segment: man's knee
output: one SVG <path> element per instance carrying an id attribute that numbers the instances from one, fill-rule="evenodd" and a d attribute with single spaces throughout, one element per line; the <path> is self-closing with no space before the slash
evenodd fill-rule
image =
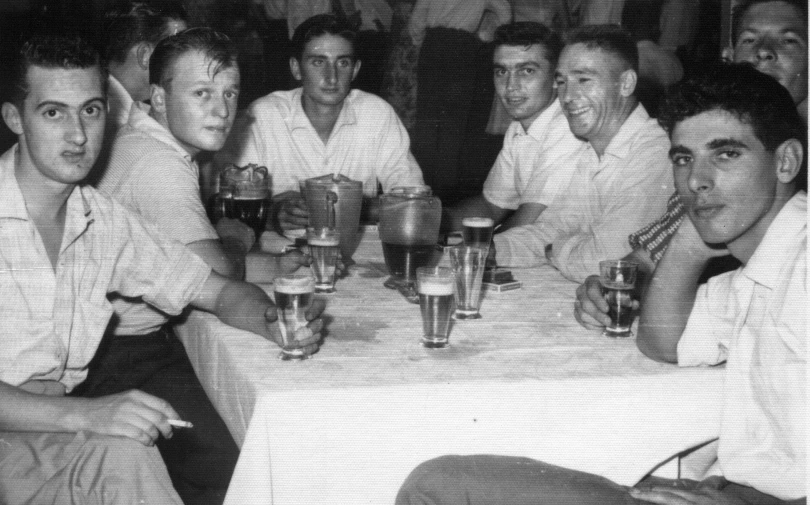
<path id="1" fill-rule="evenodd" d="M 396 505 L 434 505 L 457 502 L 450 502 L 450 496 L 459 489 L 460 479 L 466 473 L 465 469 L 469 463 L 469 458 L 455 455 L 447 455 L 426 461 L 418 465 L 408 476 L 399 491 L 396 500 Z"/>

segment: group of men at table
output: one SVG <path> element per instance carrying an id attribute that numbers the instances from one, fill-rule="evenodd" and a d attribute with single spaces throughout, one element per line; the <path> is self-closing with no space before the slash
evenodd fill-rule
<path id="1" fill-rule="evenodd" d="M 240 76 L 234 46 L 225 36 L 207 28 L 186 29 L 181 11 L 160 11 L 138 4 L 108 17 L 109 38 L 103 58 L 78 37 L 34 36 L 20 50 L 13 88 L 3 99 L 2 116 L 19 141 L 0 158 L 0 266 L 2 345 L 0 353 L 0 500 L 4 503 L 211 503 L 221 499 L 239 452 L 198 383 L 181 344 L 165 324 L 188 305 L 212 312 L 226 323 L 280 342 L 274 305 L 263 291 L 241 278 L 268 280 L 307 265 L 308 258 L 295 252 L 278 256 L 256 251 L 254 231 L 236 220 L 208 222 L 200 194 L 198 157 L 217 152 L 217 162 L 266 165 L 273 177 L 272 229 L 281 231 L 305 225 L 307 210 L 297 188 L 298 180 L 334 172 L 362 181 L 368 198 L 394 187 L 422 184 L 422 176 L 409 150 L 409 135 L 385 101 L 350 87 L 360 69 L 351 28 L 330 14 L 310 18 L 295 31 L 290 69 L 302 87 L 262 97 L 236 118 Z M 398 503 L 805 503 L 805 406 L 807 5 L 797 0 L 748 0 L 734 10 L 732 63 L 714 66 L 678 85 L 666 98 L 656 122 L 634 98 L 638 55 L 631 38 L 616 26 L 585 26 L 561 37 L 537 23 L 513 23 L 497 29 L 493 62 L 496 92 L 514 121 L 481 195 L 447 210 L 444 225 L 453 230 L 465 215 L 490 216 L 502 226 L 491 248 L 499 264 L 521 267 L 549 264 L 579 283 L 574 315 L 584 326 L 598 329 L 609 321 L 594 271 L 599 260 L 631 255 L 644 271 L 637 345 L 650 358 L 691 366 L 728 362 L 716 475 L 701 482 L 646 480 L 631 490 L 596 477 L 523 459 L 484 456 L 439 458 L 416 468 L 399 493 Z M 698 287 L 698 279 L 711 257 L 731 254 L 744 266 Z M 313 353 L 320 339 L 322 304 L 310 310 L 310 334 L 298 344 Z M 174 431 L 168 420 L 191 419 L 194 430 Z M 661 213 L 661 220 L 634 234 Z M 83 183 L 91 175 L 98 189 Z"/>

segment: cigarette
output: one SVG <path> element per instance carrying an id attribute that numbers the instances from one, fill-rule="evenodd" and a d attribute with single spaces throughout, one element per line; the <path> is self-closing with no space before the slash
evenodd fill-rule
<path id="1" fill-rule="evenodd" d="M 168 419 L 168 422 L 171 426 L 181 428 L 193 428 L 193 424 L 190 422 L 174 419 Z"/>

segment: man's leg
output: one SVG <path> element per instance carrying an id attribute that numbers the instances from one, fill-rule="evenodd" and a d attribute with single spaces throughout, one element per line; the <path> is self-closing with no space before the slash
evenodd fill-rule
<path id="1" fill-rule="evenodd" d="M 629 495 L 626 488 L 601 477 L 556 466 L 525 458 L 484 455 L 469 456 L 445 456 L 422 463 L 409 475 L 399 492 L 395 505 L 608 505 L 634 505 L 639 503 Z"/>
<path id="2" fill-rule="evenodd" d="M 35 503 L 40 504 L 69 505 L 79 503 L 106 505 L 127 505 L 132 503 L 182 505 L 182 501 L 174 490 L 164 465 L 156 449 L 122 437 L 110 437 L 85 433 L 40 433 L 0 432 L 0 503 L 11 505 Z"/>

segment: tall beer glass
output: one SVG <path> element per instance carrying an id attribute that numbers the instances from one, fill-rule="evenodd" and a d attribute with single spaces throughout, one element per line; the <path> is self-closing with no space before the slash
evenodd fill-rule
<path id="1" fill-rule="evenodd" d="M 453 318 L 458 320 L 475 319 L 482 318 L 479 311 L 481 295 L 481 288 L 488 252 L 488 247 L 476 247 L 464 245 L 454 247 L 449 250 L 451 262 L 455 277 L 456 295 L 456 308 Z"/>
<path id="2" fill-rule="evenodd" d="M 220 173 L 219 182 L 219 193 L 215 200 L 216 208 L 214 214 L 242 221 L 254 230 L 257 240 L 265 229 L 265 225 L 270 212 L 269 187 L 269 178 L 267 168 L 251 164 L 241 168 L 231 164 Z"/>
<path id="3" fill-rule="evenodd" d="M 339 236 L 338 231 L 332 228 L 307 228 L 307 238 L 310 255 L 312 258 L 311 268 L 315 277 L 315 284 L 314 288 L 317 293 L 335 293 L 336 270 L 336 266 L 339 254 Z"/>
<path id="4" fill-rule="evenodd" d="M 420 343 L 427 348 L 443 348 L 448 346 L 451 315 L 454 307 L 454 276 L 451 269 L 444 267 L 419 267 L 416 272 L 417 278 L 417 288 L 420 307 L 423 323 L 423 336 Z"/>
<path id="5" fill-rule="evenodd" d="M 306 357 L 301 349 L 287 349 L 286 347 L 292 345 L 303 331 L 303 338 L 310 337 L 311 333 L 306 329 L 307 325 L 306 313 L 313 302 L 315 282 L 310 275 L 291 275 L 274 279 L 274 293 L 283 345 L 279 358 L 283 360 L 305 359 Z"/>
<path id="6" fill-rule="evenodd" d="M 631 326 L 633 319 L 633 295 L 637 274 L 638 264 L 622 260 L 609 260 L 600 262 L 600 283 L 603 296 L 608 304 L 608 313 L 612 323 L 605 328 L 603 335 L 610 337 L 632 337 Z"/>
<path id="7" fill-rule="evenodd" d="M 464 244 L 469 246 L 482 247 L 489 249 L 493 234 L 494 226 L 494 222 L 491 218 L 481 217 L 465 217 L 462 221 L 462 234 Z"/>

